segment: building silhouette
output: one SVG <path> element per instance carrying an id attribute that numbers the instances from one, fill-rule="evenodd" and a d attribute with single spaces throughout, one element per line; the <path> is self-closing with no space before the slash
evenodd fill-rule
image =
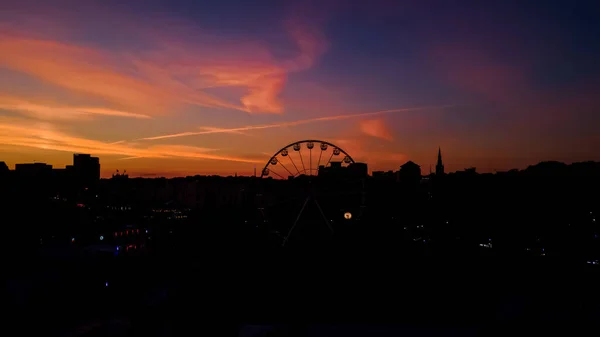
<path id="1" fill-rule="evenodd" d="M 419 181 L 421 178 L 421 169 L 419 165 L 411 161 L 409 161 L 404 164 L 400 166 L 400 169 L 398 173 L 399 180 L 400 182 L 407 181 L 415 181 L 413 180 Z"/>
<path id="2" fill-rule="evenodd" d="M 351 163 L 348 167 L 348 172 L 349 170 L 351 176 L 355 178 L 364 178 L 368 177 L 368 165 L 365 163 L 355 162 L 357 163 Z"/>
<path id="3" fill-rule="evenodd" d="M 8 173 L 9 171 L 9 169 L 7 165 L 4 161 L 0 161 L 0 175 L 4 175 Z"/>
<path id="4" fill-rule="evenodd" d="M 358 162 L 349 164 L 347 167 L 343 167 L 341 162 L 331 162 L 329 167 L 325 167 L 325 165 L 320 165 L 318 169 L 318 176 L 327 179 L 327 178 L 344 179 L 357 179 L 366 178 L 368 175 L 368 166 L 366 163 L 362 163 Z"/>
<path id="5" fill-rule="evenodd" d="M 318 169 L 318 176 L 323 177 L 327 177 L 338 176 L 342 175 L 345 169 L 346 168 L 342 166 L 342 162 L 335 161 L 331 161 L 333 162 L 330 162 L 330 166 L 326 167 L 325 165 L 320 165 Z"/>
<path id="6" fill-rule="evenodd" d="M 81 183 L 85 184 L 89 184 L 99 180 L 100 178 L 100 165 L 98 157 L 93 157 L 89 154 L 73 154 L 73 170 L 76 180 Z"/>
<path id="7" fill-rule="evenodd" d="M 112 178 L 110 179 L 117 180 L 125 180 L 129 179 L 129 175 L 126 172 L 126 170 L 123 171 L 123 173 L 119 173 L 119 171 L 117 168 L 116 173 L 112 174 Z"/>
<path id="8" fill-rule="evenodd" d="M 5 181 L 12 179 L 14 184 L 26 183 L 41 184 L 45 186 L 55 186 L 52 188 L 66 190 L 72 187 L 81 187 L 88 188 L 98 183 L 100 179 L 100 165 L 98 157 L 93 157 L 89 154 L 73 154 L 73 164 L 62 168 L 55 168 L 51 165 L 37 162 L 33 163 L 21 163 L 15 164 L 15 170 L 10 170 L 5 162 L 0 162 L 0 177 Z"/>
<path id="9" fill-rule="evenodd" d="M 15 164 L 15 172 L 18 178 L 50 178 L 52 174 L 52 166 L 44 163 L 25 163 L 21 164 Z"/>
<path id="10" fill-rule="evenodd" d="M 444 175 L 444 167 L 442 159 L 441 150 L 441 148 L 438 148 L 438 155 L 436 167 L 436 175 L 439 176 Z"/>

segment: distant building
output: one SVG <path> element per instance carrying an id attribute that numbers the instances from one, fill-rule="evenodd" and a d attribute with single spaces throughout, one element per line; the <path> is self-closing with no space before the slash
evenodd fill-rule
<path id="1" fill-rule="evenodd" d="M 117 168 L 116 173 L 112 174 L 112 178 L 110 179 L 117 180 L 127 180 L 129 177 L 125 170 L 124 169 L 123 173 L 119 173 L 119 171 Z"/>
<path id="2" fill-rule="evenodd" d="M 438 148 L 438 157 L 436 167 L 436 175 L 439 176 L 444 175 L 444 166 L 442 161 L 441 148 Z"/>
<path id="3" fill-rule="evenodd" d="M 473 176 L 477 175 L 477 172 L 475 167 L 470 167 L 472 168 L 466 168 L 462 171 L 456 171 L 455 174 L 459 176 Z"/>
<path id="4" fill-rule="evenodd" d="M 317 175 L 320 177 L 334 177 L 339 176 L 343 173 L 344 167 L 342 167 L 342 162 L 332 161 L 331 163 L 330 161 L 330 166 L 326 167 L 323 165 L 319 166 Z"/>
<path id="5" fill-rule="evenodd" d="M 324 165 L 320 165 L 318 169 L 318 176 L 320 177 L 340 179 L 355 179 L 366 178 L 368 175 L 368 167 L 366 163 L 351 163 L 346 167 L 342 166 L 342 162 L 331 162 L 329 167 L 325 167 Z"/>
<path id="6" fill-rule="evenodd" d="M 404 164 L 400 166 L 400 169 L 398 173 L 398 177 L 400 182 L 416 181 L 416 182 L 420 181 L 421 177 L 421 169 L 419 165 L 411 161 L 409 161 Z"/>
<path id="7" fill-rule="evenodd" d="M 76 179 L 80 182 L 85 184 L 94 182 L 100 180 L 100 165 L 98 157 L 93 157 L 89 154 L 73 154 L 73 169 Z"/>
<path id="8" fill-rule="evenodd" d="M 8 173 L 9 169 L 7 165 L 4 161 L 0 161 L 0 175 L 3 175 Z"/>
<path id="9" fill-rule="evenodd" d="M 368 175 L 368 167 L 366 163 L 361 163 L 357 162 L 355 163 L 351 163 L 347 168 L 348 171 L 350 176 L 357 178 L 366 178 Z"/>
<path id="10" fill-rule="evenodd" d="M 73 176 L 73 169 L 72 165 L 68 165 L 64 168 L 53 168 L 53 178 L 57 179 L 62 182 L 64 183 L 71 180 Z"/>
<path id="11" fill-rule="evenodd" d="M 15 173 L 20 177 L 37 177 L 44 176 L 50 177 L 52 174 L 52 165 L 47 164 L 43 163 L 26 163 L 22 164 L 15 164 Z"/>

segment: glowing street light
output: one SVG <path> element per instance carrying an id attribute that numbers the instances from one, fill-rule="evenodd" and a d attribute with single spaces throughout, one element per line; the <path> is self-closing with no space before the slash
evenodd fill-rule
<path id="1" fill-rule="evenodd" d="M 350 220 L 352 218 L 352 214 L 350 212 L 346 212 L 344 213 L 344 217 L 346 220 Z"/>

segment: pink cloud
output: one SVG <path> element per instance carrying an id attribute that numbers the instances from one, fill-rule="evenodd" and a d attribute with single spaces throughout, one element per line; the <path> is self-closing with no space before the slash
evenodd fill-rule
<path id="1" fill-rule="evenodd" d="M 22 33 L 14 29 L 0 30 L 0 66 L 20 72 L 80 95 L 84 95 L 107 102 L 109 106 L 93 108 L 154 115 L 167 113 L 173 108 L 181 105 L 233 109 L 251 113 L 283 113 L 285 108 L 279 96 L 285 86 L 288 73 L 309 69 L 326 49 L 324 39 L 317 30 L 306 25 L 295 24 L 290 26 L 290 36 L 298 46 L 298 55 L 289 60 L 278 61 L 262 43 L 222 40 L 215 36 L 209 36 L 194 28 L 184 27 L 185 35 L 178 31 L 166 31 L 153 35 L 137 27 L 123 33 L 143 39 L 146 47 L 135 49 L 107 49 L 57 39 L 39 32 Z M 212 88 L 241 88 L 245 90 L 238 101 L 222 98 L 207 91 Z"/>
<path id="2" fill-rule="evenodd" d="M 290 60 L 285 63 L 285 68 L 291 71 L 299 71 L 311 68 L 319 57 L 326 52 L 328 45 L 324 36 L 315 26 L 306 23 L 302 23 L 297 20 L 288 21 L 288 31 L 298 46 L 299 50 L 299 54 L 294 59 Z"/>
<path id="3" fill-rule="evenodd" d="M 363 120 L 359 122 L 359 126 L 361 131 L 365 134 L 374 137 L 383 139 L 388 141 L 392 141 L 393 139 L 392 133 L 387 125 L 383 119 L 373 119 L 369 120 Z"/>

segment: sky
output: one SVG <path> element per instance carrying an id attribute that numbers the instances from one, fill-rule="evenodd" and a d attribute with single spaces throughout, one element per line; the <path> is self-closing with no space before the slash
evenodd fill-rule
<path id="1" fill-rule="evenodd" d="M 125 168 L 131 176 L 181 176 L 198 174 L 245 175 L 260 167 L 282 146 L 303 139 L 318 139 L 337 144 L 357 161 L 368 163 L 370 170 L 396 170 L 408 159 L 418 163 L 426 174 L 437 158 L 437 149 L 441 147 L 447 172 L 475 166 L 480 173 L 522 168 L 544 160 L 573 161 L 600 160 L 600 47 L 600 4 L 596 1 L 428 1 L 375 0 L 355 2 L 333 0 L 277 1 L 201 1 L 197 0 L 143 1 L 1 0 L 0 5 L 0 159 L 13 168 L 16 163 L 42 161 L 59 168 L 72 163 L 72 153 L 89 153 L 100 158 L 103 177 Z"/>

